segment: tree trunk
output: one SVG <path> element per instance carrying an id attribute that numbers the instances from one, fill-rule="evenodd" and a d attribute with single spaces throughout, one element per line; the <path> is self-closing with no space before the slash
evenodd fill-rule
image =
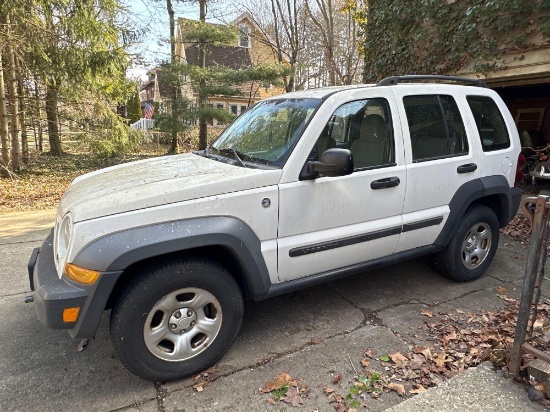
<path id="1" fill-rule="evenodd" d="M 18 81 L 19 107 L 20 109 L 19 113 L 21 130 L 21 143 L 22 159 L 24 164 L 28 163 L 29 159 L 29 152 L 27 132 L 27 124 L 26 101 L 25 103 L 26 95 L 26 90 L 23 85 L 23 82 L 20 78 Z"/>
<path id="2" fill-rule="evenodd" d="M 36 122 L 36 128 L 38 135 L 38 140 L 37 149 L 41 154 L 43 151 L 43 137 L 42 120 L 42 116 L 39 91 L 38 84 L 35 77 L 34 84 L 35 88 Z"/>
<path id="3" fill-rule="evenodd" d="M 7 168 L 9 164 L 9 135 L 7 115 L 7 110 L 5 93 L 4 84 L 4 73 L 2 61 L 2 54 L 0 48 L 0 131 L 1 153 L 1 162 L 0 174 L 5 175 L 9 175 Z"/>
<path id="4" fill-rule="evenodd" d="M 178 115 L 177 104 L 179 81 L 176 79 L 180 77 L 176 75 L 171 86 L 171 116 L 172 120 L 171 131 L 171 146 L 168 152 L 175 154 L 178 150 Z M 175 48 L 176 44 L 175 35 L 175 14 L 171 0 L 166 0 L 166 5 L 169 17 L 170 40 L 171 62 L 173 69 L 176 62 L 176 52 Z M 156 80 L 158 83 L 158 75 Z"/>
<path id="5" fill-rule="evenodd" d="M 8 81 L 9 103 L 11 137 L 11 168 L 14 170 L 19 170 L 20 166 L 19 157 L 19 132 L 18 109 L 18 103 L 16 87 L 17 81 L 15 69 L 15 54 L 13 48 L 9 42 L 7 43 L 8 63 L 9 61 L 8 70 Z M 9 30 L 10 23 L 9 16 L 7 19 L 7 30 Z"/>
<path id="6" fill-rule="evenodd" d="M 199 116 L 199 150 L 205 150 L 208 144 L 207 139 L 207 121 L 203 116 Z M 203 43 L 199 43 L 199 66 L 203 69 L 206 65 L 206 45 Z M 201 91 L 199 94 L 199 107 L 203 109 L 206 105 L 207 96 L 202 95 L 205 85 L 205 80 L 201 79 L 199 88 Z M 205 22 L 206 20 L 206 0 L 200 0 L 200 21 Z"/>
<path id="7" fill-rule="evenodd" d="M 59 132 L 57 109 L 58 97 L 59 92 L 57 84 L 46 84 L 46 105 L 45 105 L 48 130 L 48 135 L 50 147 L 50 154 L 59 156 L 63 154 Z"/>

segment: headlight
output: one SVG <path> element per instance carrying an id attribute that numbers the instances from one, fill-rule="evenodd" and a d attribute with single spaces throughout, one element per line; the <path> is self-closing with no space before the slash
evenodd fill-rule
<path id="1" fill-rule="evenodd" d="M 72 220 L 70 214 L 66 214 L 61 223 L 57 228 L 57 235 L 55 241 L 55 259 L 58 264 L 58 267 L 64 267 L 65 262 L 67 255 L 68 250 L 70 243 L 72 231 Z"/>

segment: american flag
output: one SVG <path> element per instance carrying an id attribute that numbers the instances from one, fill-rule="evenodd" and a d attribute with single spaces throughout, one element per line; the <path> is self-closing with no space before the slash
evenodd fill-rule
<path id="1" fill-rule="evenodd" d="M 144 109 L 144 118 L 147 119 L 152 119 L 153 117 L 154 112 L 155 108 L 154 105 L 150 104 L 151 103 L 146 103 Z"/>

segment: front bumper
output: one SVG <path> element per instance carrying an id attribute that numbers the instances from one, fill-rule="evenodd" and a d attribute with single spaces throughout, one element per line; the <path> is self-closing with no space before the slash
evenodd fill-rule
<path id="1" fill-rule="evenodd" d="M 37 317 L 46 327 L 54 329 L 67 329 L 72 338 L 93 338 L 98 327 L 102 315 L 115 285 L 123 271 L 101 272 L 98 280 L 92 285 L 82 285 L 65 278 L 59 278 L 55 267 L 53 247 L 53 230 L 43 243 L 41 247 L 34 250 L 28 265 L 31 289 L 34 293 L 34 300 Z M 76 308 L 80 308 L 76 322 L 63 322 L 63 311 L 68 308 Z"/>
<path id="2" fill-rule="evenodd" d="M 74 286 L 59 278 L 55 267 L 53 247 L 53 229 L 40 248 L 34 249 L 28 265 L 31 290 L 34 290 L 34 298 L 35 308 L 38 318 L 46 327 L 56 329 L 70 329 L 75 326 L 75 322 L 69 323 L 63 322 L 63 309 L 76 307 L 83 308 L 89 293 L 85 290 Z"/>

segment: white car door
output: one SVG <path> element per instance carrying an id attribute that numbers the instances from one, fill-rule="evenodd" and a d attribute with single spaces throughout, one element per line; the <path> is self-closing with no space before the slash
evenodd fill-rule
<path id="1" fill-rule="evenodd" d="M 278 270 L 280 282 L 326 272 L 357 264 L 394 253 L 402 228 L 401 214 L 405 195 L 407 179 L 401 129 L 392 95 L 388 89 L 366 88 L 344 93 L 336 93 L 326 99 L 313 118 L 287 164 L 293 165 L 293 169 L 285 168 L 279 189 Z M 309 160 L 317 160 L 323 151 L 333 147 L 349 148 L 355 158 L 355 170 L 351 175 L 336 177 L 319 177 L 309 180 L 299 180 L 299 170 Z"/>
<path id="2" fill-rule="evenodd" d="M 461 185 L 480 176 L 481 165 L 475 160 L 480 158 L 471 131 L 463 121 L 469 117 L 464 99 L 457 95 L 455 86 L 426 84 L 421 92 L 416 88 L 410 88 L 405 85 L 392 88 L 400 114 L 405 143 L 405 159 L 407 170 L 407 195 L 405 199 L 403 211 L 403 231 L 396 252 L 432 244 L 440 233 L 449 215 L 449 204 Z"/>

